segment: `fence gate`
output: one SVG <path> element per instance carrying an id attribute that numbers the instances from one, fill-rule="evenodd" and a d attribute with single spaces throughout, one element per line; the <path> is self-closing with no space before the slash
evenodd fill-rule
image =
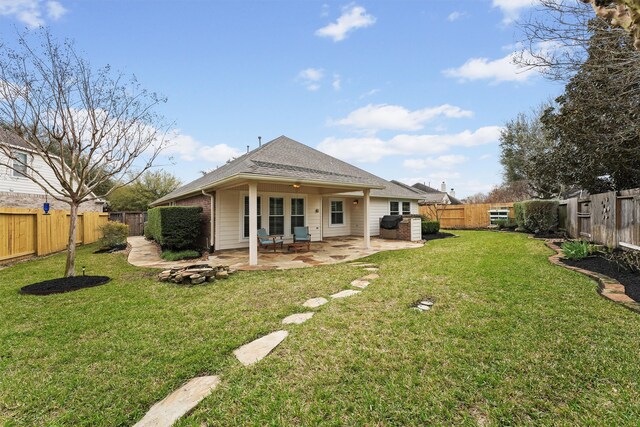
<path id="1" fill-rule="evenodd" d="M 143 235 L 144 229 L 144 223 L 147 218 L 147 212 L 109 212 L 109 220 L 118 222 L 126 224 L 129 226 L 129 236 L 136 236 Z"/>
<path id="2" fill-rule="evenodd" d="M 619 196 L 617 199 L 618 206 L 617 228 L 619 244 L 622 246 L 637 248 L 638 242 L 640 242 L 640 224 L 639 220 L 640 212 L 640 198 L 637 196 L 630 195 L 628 196 Z"/>
<path id="3" fill-rule="evenodd" d="M 578 202 L 578 210 L 577 214 L 578 218 L 578 235 L 584 237 L 591 238 L 591 204 L 590 200 Z"/>

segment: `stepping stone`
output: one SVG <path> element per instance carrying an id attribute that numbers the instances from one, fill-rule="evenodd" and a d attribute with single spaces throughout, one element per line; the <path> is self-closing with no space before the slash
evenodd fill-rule
<path id="1" fill-rule="evenodd" d="M 321 306 L 327 303 L 329 301 L 328 300 L 322 297 L 318 297 L 316 298 L 312 298 L 308 300 L 303 303 L 303 306 L 309 308 L 316 308 Z"/>
<path id="2" fill-rule="evenodd" d="M 429 300 L 424 300 L 420 302 L 420 304 L 428 306 L 433 306 L 434 304 L 435 303 Z"/>
<path id="3" fill-rule="evenodd" d="M 170 427 L 180 418 L 196 406 L 202 400 L 210 394 L 219 384 L 220 380 L 218 376 L 205 376 L 194 378 L 162 400 L 153 405 L 147 413 L 134 427 Z"/>
<path id="4" fill-rule="evenodd" d="M 345 298 L 350 296 L 355 295 L 361 292 L 361 291 L 352 290 L 348 289 L 349 290 L 344 290 L 335 294 L 329 296 L 332 298 Z"/>
<path id="5" fill-rule="evenodd" d="M 371 268 L 375 268 L 379 267 L 375 264 L 369 263 L 356 262 L 358 263 L 350 263 L 349 265 L 353 267 L 361 268 L 366 267 Z"/>
<path id="6" fill-rule="evenodd" d="M 374 280 L 379 278 L 380 276 L 378 274 L 372 273 L 374 274 L 370 274 L 361 278 L 361 280 Z"/>
<path id="7" fill-rule="evenodd" d="M 375 272 L 380 270 L 378 269 L 380 268 L 374 267 L 366 267 L 368 268 L 364 268 L 364 270 L 369 271 Z"/>
<path id="8" fill-rule="evenodd" d="M 315 313 L 316 312 L 308 312 L 304 313 L 301 313 L 293 314 L 287 317 L 282 320 L 282 324 L 301 324 L 312 318 Z"/>
<path id="9" fill-rule="evenodd" d="M 419 309 L 423 311 L 427 311 L 431 309 L 431 306 L 427 305 L 420 304 L 416 307 Z"/>
<path id="10" fill-rule="evenodd" d="M 288 331 L 280 330 L 271 333 L 242 346 L 235 350 L 233 352 L 237 359 L 245 366 L 251 365 L 261 360 L 265 357 L 288 336 Z"/>
<path id="11" fill-rule="evenodd" d="M 365 289 L 370 283 L 369 281 L 363 280 L 358 279 L 351 282 L 351 286 L 353 286 L 361 289 Z"/>

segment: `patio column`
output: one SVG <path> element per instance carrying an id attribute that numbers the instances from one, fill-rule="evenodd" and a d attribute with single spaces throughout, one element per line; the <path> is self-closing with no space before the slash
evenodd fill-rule
<path id="1" fill-rule="evenodd" d="M 363 191 L 364 195 L 363 207 L 364 215 L 364 249 L 370 249 L 370 189 L 366 189 Z"/>
<path id="2" fill-rule="evenodd" d="M 249 265 L 253 266 L 258 265 L 258 257 L 257 234 L 257 183 L 250 183 L 249 186 Z"/>

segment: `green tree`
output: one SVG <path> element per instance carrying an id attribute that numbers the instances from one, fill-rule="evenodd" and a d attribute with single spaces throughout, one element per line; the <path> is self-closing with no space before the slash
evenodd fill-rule
<path id="1" fill-rule="evenodd" d="M 181 183 L 179 179 L 170 173 L 165 171 L 147 171 L 139 178 L 127 185 L 118 188 L 112 192 L 107 198 L 111 211 L 143 211 L 148 209 L 150 203 L 166 195 L 179 187 Z"/>

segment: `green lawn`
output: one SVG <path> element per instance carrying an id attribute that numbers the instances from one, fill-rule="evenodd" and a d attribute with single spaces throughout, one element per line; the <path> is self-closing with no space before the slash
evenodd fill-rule
<path id="1" fill-rule="evenodd" d="M 367 259 L 379 264 L 381 277 L 357 296 L 329 302 L 306 324 L 288 327 L 292 334 L 269 357 L 248 369 L 238 365 L 231 350 L 255 338 L 281 328 L 281 318 L 302 310 L 301 303 L 309 297 L 324 296 L 343 289 L 363 272 L 344 264 L 289 271 L 242 272 L 225 281 L 198 287 L 184 287 L 154 282 L 155 271 L 130 267 L 121 255 L 91 255 L 92 246 L 80 249 L 77 266 L 87 266 L 87 273 L 114 277 L 108 285 L 71 293 L 41 297 L 18 295 L 18 288 L 35 281 L 54 277 L 63 269 L 63 255 L 29 262 L 0 271 L 0 425 L 36 425 L 95 426 L 130 425 L 142 417 L 151 405 L 195 375 L 222 374 L 223 384 L 177 425 L 407 425 L 448 424 L 637 425 L 640 415 L 640 316 L 598 296 L 595 283 L 577 274 L 548 263 L 549 248 L 522 235 L 485 232 L 460 232 L 461 238 L 429 242 L 424 248 L 378 254 Z M 409 309 L 410 304 L 421 297 L 432 297 L 437 302 L 432 310 L 423 314 Z"/>

